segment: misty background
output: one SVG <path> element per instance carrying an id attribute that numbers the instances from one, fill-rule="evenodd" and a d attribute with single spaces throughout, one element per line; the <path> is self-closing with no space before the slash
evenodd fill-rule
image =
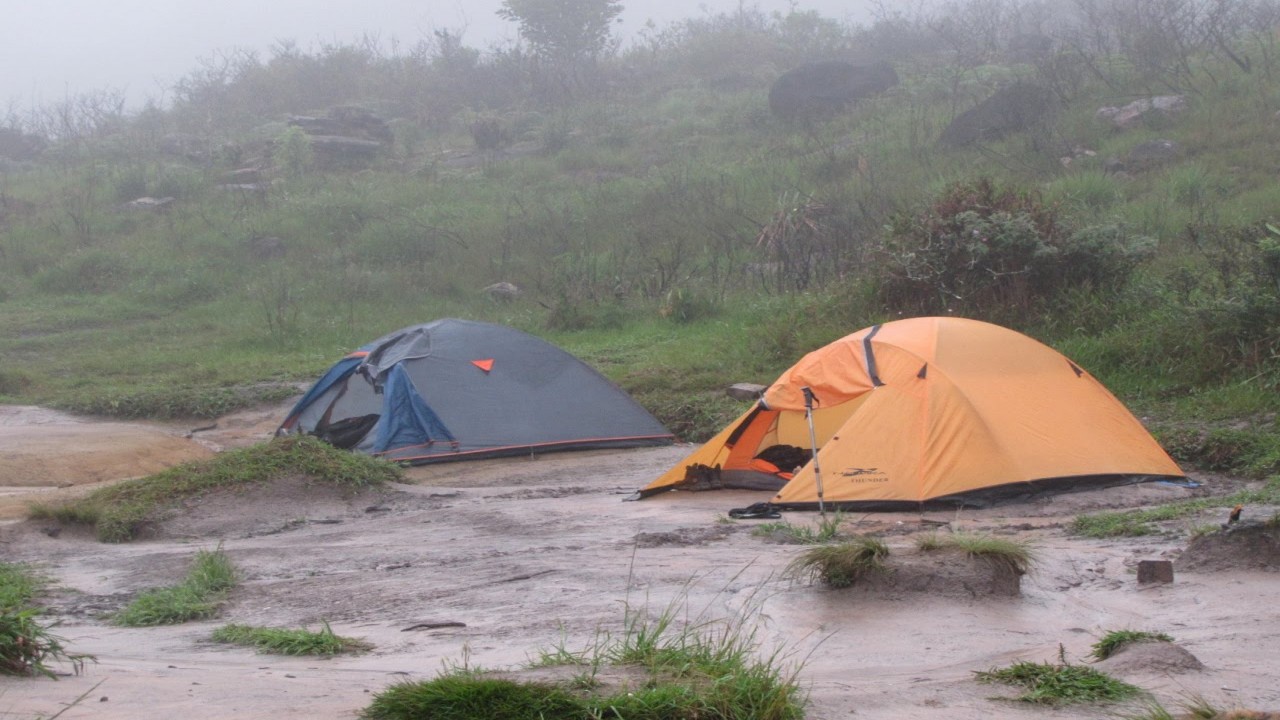
<path id="1" fill-rule="evenodd" d="M 1 107 L 13 111 L 42 106 L 86 91 L 109 90 L 122 92 L 130 107 L 137 108 L 150 99 L 166 103 L 168 89 L 203 60 L 223 50 L 252 50 L 267 58 L 273 45 L 290 40 L 306 51 L 324 43 L 346 43 L 370 36 L 387 48 L 408 46 L 442 28 L 462 35 L 464 44 L 481 49 L 509 45 L 517 40 L 516 25 L 497 16 L 503 0 L 368 0 L 317 3 L 305 0 L 234 0 L 206 1 L 118 0 L 110 4 L 94 0 L 54 0 L 47 3 L 16 3 L 6 9 L 6 21 L 0 28 L 0 98 Z M 708 0 L 695 4 L 673 0 L 629 0 L 614 34 L 626 44 L 651 24 L 659 28 L 682 19 L 728 12 L 743 6 L 767 12 L 810 11 L 842 22 L 864 22 L 871 16 L 872 0 L 760 0 L 748 3 L 737 0 Z"/>

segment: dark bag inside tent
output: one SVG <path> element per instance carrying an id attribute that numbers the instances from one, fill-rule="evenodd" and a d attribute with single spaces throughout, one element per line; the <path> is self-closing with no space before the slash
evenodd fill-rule
<path id="1" fill-rule="evenodd" d="M 311 434 L 340 449 L 352 449 L 373 429 L 380 417 L 377 413 L 345 418 L 336 422 L 319 427 Z"/>

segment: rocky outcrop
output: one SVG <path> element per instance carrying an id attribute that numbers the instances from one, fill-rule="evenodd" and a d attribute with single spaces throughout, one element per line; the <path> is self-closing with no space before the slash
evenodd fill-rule
<path id="1" fill-rule="evenodd" d="M 825 61 L 802 65 L 786 72 L 775 81 L 769 93 L 769 106 L 774 115 L 788 122 L 813 120 L 837 114 L 858 100 L 876 95 L 898 84 L 899 80 L 893 68 L 888 64 L 858 65 L 842 61 Z"/>
<path id="2" fill-rule="evenodd" d="M 334 107 L 324 117 L 304 116 L 290 116 L 288 126 L 300 128 L 310 139 L 311 147 L 318 165 L 326 168 L 363 166 L 375 159 L 386 145 L 393 140 L 393 132 L 387 122 L 366 109 L 350 106 Z"/>

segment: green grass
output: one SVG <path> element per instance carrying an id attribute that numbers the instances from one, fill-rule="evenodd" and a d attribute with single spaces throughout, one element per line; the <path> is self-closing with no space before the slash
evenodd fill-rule
<path id="1" fill-rule="evenodd" d="M 811 545 L 831 542 L 839 537 L 839 528 L 844 519 L 843 514 L 838 511 L 818 518 L 817 526 L 795 525 L 785 521 L 763 523 L 753 528 L 752 536 L 771 538 L 795 544 L 806 544 Z"/>
<path id="2" fill-rule="evenodd" d="M 1077 516 L 1072 522 L 1071 531 L 1078 535 L 1095 538 L 1151 535 L 1159 531 L 1155 524 L 1189 517 L 1208 510 L 1233 507 L 1238 504 L 1251 505 L 1280 505 L 1280 478 L 1274 478 L 1257 489 L 1240 491 L 1226 496 L 1191 499 L 1154 507 L 1124 511 L 1113 511 Z"/>
<path id="3" fill-rule="evenodd" d="M 1019 575 L 1027 574 L 1035 564 L 1035 553 L 1028 542 L 998 538 L 987 535 L 960 533 L 942 535 L 935 533 L 917 539 L 916 544 L 918 549 L 924 552 L 952 549 L 962 551 L 967 555 L 1004 568 L 1010 572 Z"/>
<path id="4" fill-rule="evenodd" d="M 408 682 L 393 686 L 377 695 L 361 716 L 367 720 L 408 720 L 416 718 L 431 718 L 435 720 L 475 720 L 501 718 L 505 720 L 550 720 L 587 718 L 585 703 L 567 690 L 549 685 L 482 677 L 472 674 L 462 673 L 444 676 L 425 682 Z"/>
<path id="5" fill-rule="evenodd" d="M 112 617 L 114 624 L 130 627 L 141 627 L 174 624 L 211 617 L 216 614 L 227 593 L 236 584 L 236 571 L 222 549 L 212 551 L 198 551 L 184 581 L 176 585 L 144 591 L 127 606 Z"/>
<path id="6" fill-rule="evenodd" d="M 86 661 L 93 660 L 92 656 L 67 652 L 62 638 L 48 631 L 48 627 L 39 621 L 40 610 L 32 604 L 46 582 L 27 566 L 0 561 L 0 675 L 23 676 L 43 676 L 56 679 L 57 675 L 51 665 L 55 662 L 68 662 L 75 673 L 81 672 Z"/>
<path id="7" fill-rule="evenodd" d="M 0 611 L 8 611 L 28 607 L 41 588 L 43 583 L 38 575 L 27 565 L 4 562 L 0 562 Z"/>
<path id="8" fill-rule="evenodd" d="M 625 718 L 629 720 L 802 720 L 805 700 L 794 675 L 799 669 L 783 670 L 784 659 L 777 653 L 761 658 L 757 656 L 752 622 L 677 622 L 674 607 L 654 617 L 629 609 L 621 637 L 601 639 L 582 652 L 571 652 L 562 647 L 540 655 L 533 667 L 560 665 L 590 668 L 558 683 L 529 682 L 493 677 L 474 668 L 452 668 L 430 681 L 399 683 L 376 695 L 362 715 L 367 720 L 407 720 L 427 717 L 443 720 L 589 720 L 593 718 Z M 601 667 L 624 666 L 641 671 L 632 684 L 607 686 L 598 679 Z"/>
<path id="9" fill-rule="evenodd" d="M 1122 647 L 1129 644 L 1143 642 L 1173 642 L 1173 638 L 1165 633 L 1130 630 L 1108 631 L 1097 643 L 1092 646 L 1092 657 L 1097 660 L 1104 660 L 1112 656 Z"/>
<path id="10" fill-rule="evenodd" d="M 1088 667 L 1066 664 L 1033 663 L 1022 661 L 1005 668 L 976 672 L 977 681 L 985 683 L 998 683 L 1016 686 L 1025 691 L 1015 699 L 1028 703 L 1054 706 L 1081 703 L 1114 702 L 1131 698 L 1141 693 L 1141 689 Z"/>
<path id="11" fill-rule="evenodd" d="M 25 676 L 43 676 L 57 680 L 57 674 L 51 666 L 52 662 L 67 662 L 77 675 L 81 672 L 86 661 L 94 661 L 93 656 L 68 652 L 61 637 L 53 634 L 36 619 L 38 613 L 32 609 L 1 609 L 0 614 L 0 675 Z"/>
<path id="12" fill-rule="evenodd" d="M 784 573 L 790 578 L 812 581 L 816 580 L 834 588 L 850 587 L 869 574 L 883 571 L 885 558 L 889 555 L 889 549 L 884 543 L 874 538 L 859 536 L 849 541 L 815 547 L 803 552 L 788 565 Z"/>
<path id="13" fill-rule="evenodd" d="M 1219 709 L 1200 696 L 1192 695 L 1178 703 L 1180 710 L 1176 715 L 1154 700 L 1148 702 L 1146 707 L 1137 714 L 1128 714 L 1120 716 L 1123 720 L 1213 720 L 1224 716 Z"/>
<path id="14" fill-rule="evenodd" d="M 213 641 L 252 647 L 263 653 L 294 656 L 306 655 L 332 656 L 344 653 L 358 653 L 370 650 L 373 646 L 365 641 L 336 635 L 327 622 L 322 622 L 322 629 L 313 632 L 304 628 L 294 629 L 230 624 L 216 629 L 211 636 Z"/>
<path id="15" fill-rule="evenodd" d="M 245 487 L 296 474 L 305 476 L 311 482 L 331 484 L 351 491 L 377 486 L 401 477 L 398 466 L 367 456 L 336 449 L 314 438 L 303 436 L 291 436 L 248 448 L 220 453 L 212 459 L 185 464 L 144 478 L 127 481 L 97 490 L 85 497 L 60 505 L 33 505 L 32 517 L 54 519 L 64 522 L 93 526 L 102 542 L 123 542 L 133 539 L 164 510 L 180 501 L 217 489 Z"/>

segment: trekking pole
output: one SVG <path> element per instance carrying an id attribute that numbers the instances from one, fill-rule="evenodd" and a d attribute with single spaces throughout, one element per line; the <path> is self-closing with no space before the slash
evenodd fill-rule
<path id="1" fill-rule="evenodd" d="M 824 496 L 818 456 L 818 451 L 812 413 L 813 411 L 814 395 L 810 387 L 806 386 L 801 389 L 805 399 L 806 418 L 810 435 L 812 452 L 812 462 L 814 466 L 816 487 L 820 514 L 825 518 Z"/>

